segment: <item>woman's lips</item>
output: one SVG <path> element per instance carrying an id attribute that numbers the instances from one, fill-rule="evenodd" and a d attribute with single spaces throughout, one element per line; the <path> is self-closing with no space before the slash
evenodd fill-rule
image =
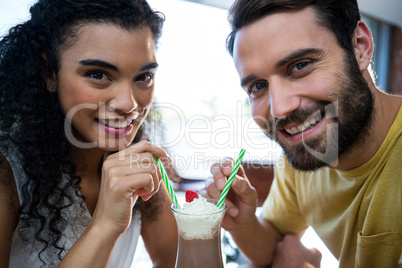
<path id="1" fill-rule="evenodd" d="M 129 133 L 133 128 L 133 121 L 138 117 L 136 116 L 135 118 L 125 119 L 98 119 L 98 123 L 101 129 L 103 129 L 108 135 L 119 136 L 125 135 Z"/>

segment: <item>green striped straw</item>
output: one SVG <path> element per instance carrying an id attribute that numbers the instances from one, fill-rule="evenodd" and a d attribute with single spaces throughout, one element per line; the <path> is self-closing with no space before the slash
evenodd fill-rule
<path id="1" fill-rule="evenodd" d="M 220 210 L 222 207 L 223 203 L 232 184 L 239 168 L 241 163 L 241 161 L 245 153 L 245 149 L 241 149 L 239 156 L 235 163 L 232 171 L 225 186 L 217 203 L 217 206 Z"/>
<path id="2" fill-rule="evenodd" d="M 155 159 L 157 164 L 159 167 L 162 177 L 171 199 L 175 206 L 175 207 L 180 209 L 181 208 L 179 204 L 176 196 L 172 186 L 170 182 L 164 167 L 162 163 L 157 156 Z"/>

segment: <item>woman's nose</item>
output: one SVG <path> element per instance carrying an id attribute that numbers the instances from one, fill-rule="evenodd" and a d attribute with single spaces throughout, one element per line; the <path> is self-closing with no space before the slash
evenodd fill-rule
<path id="1" fill-rule="evenodd" d="M 108 106 L 115 111 L 120 111 L 124 113 L 130 113 L 139 106 L 135 99 L 132 86 L 124 86 L 126 87 L 121 87 L 116 90 L 115 91 L 113 98 L 109 101 Z"/>

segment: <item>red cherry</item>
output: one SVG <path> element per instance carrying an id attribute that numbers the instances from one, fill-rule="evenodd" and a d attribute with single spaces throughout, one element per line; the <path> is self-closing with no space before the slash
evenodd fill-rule
<path id="1" fill-rule="evenodd" d="M 192 190 L 187 190 L 185 194 L 186 202 L 191 202 L 196 198 L 198 199 L 199 197 L 197 193 L 198 192 L 196 192 Z"/>

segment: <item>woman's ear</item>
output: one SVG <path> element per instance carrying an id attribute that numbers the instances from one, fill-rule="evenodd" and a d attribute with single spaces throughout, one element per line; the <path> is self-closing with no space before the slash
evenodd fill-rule
<path id="1" fill-rule="evenodd" d="M 49 70 L 44 74 L 43 75 L 45 76 L 46 88 L 49 92 L 54 93 L 57 91 L 57 85 L 56 78 L 56 74 L 49 69 L 51 68 L 46 68 Z M 42 57 L 44 66 L 48 67 L 48 63 L 46 55 L 43 54 Z"/>
<path id="2" fill-rule="evenodd" d="M 356 59 L 361 71 L 365 70 L 369 67 L 373 53 L 374 45 L 370 29 L 363 21 L 359 21 L 354 31 L 353 42 L 354 50 Z"/>
<path id="3" fill-rule="evenodd" d="M 50 78 L 50 73 L 49 76 L 46 80 L 46 87 L 49 92 L 54 93 L 57 91 L 57 86 L 56 79 L 55 75 L 51 75 L 51 76 Z"/>

